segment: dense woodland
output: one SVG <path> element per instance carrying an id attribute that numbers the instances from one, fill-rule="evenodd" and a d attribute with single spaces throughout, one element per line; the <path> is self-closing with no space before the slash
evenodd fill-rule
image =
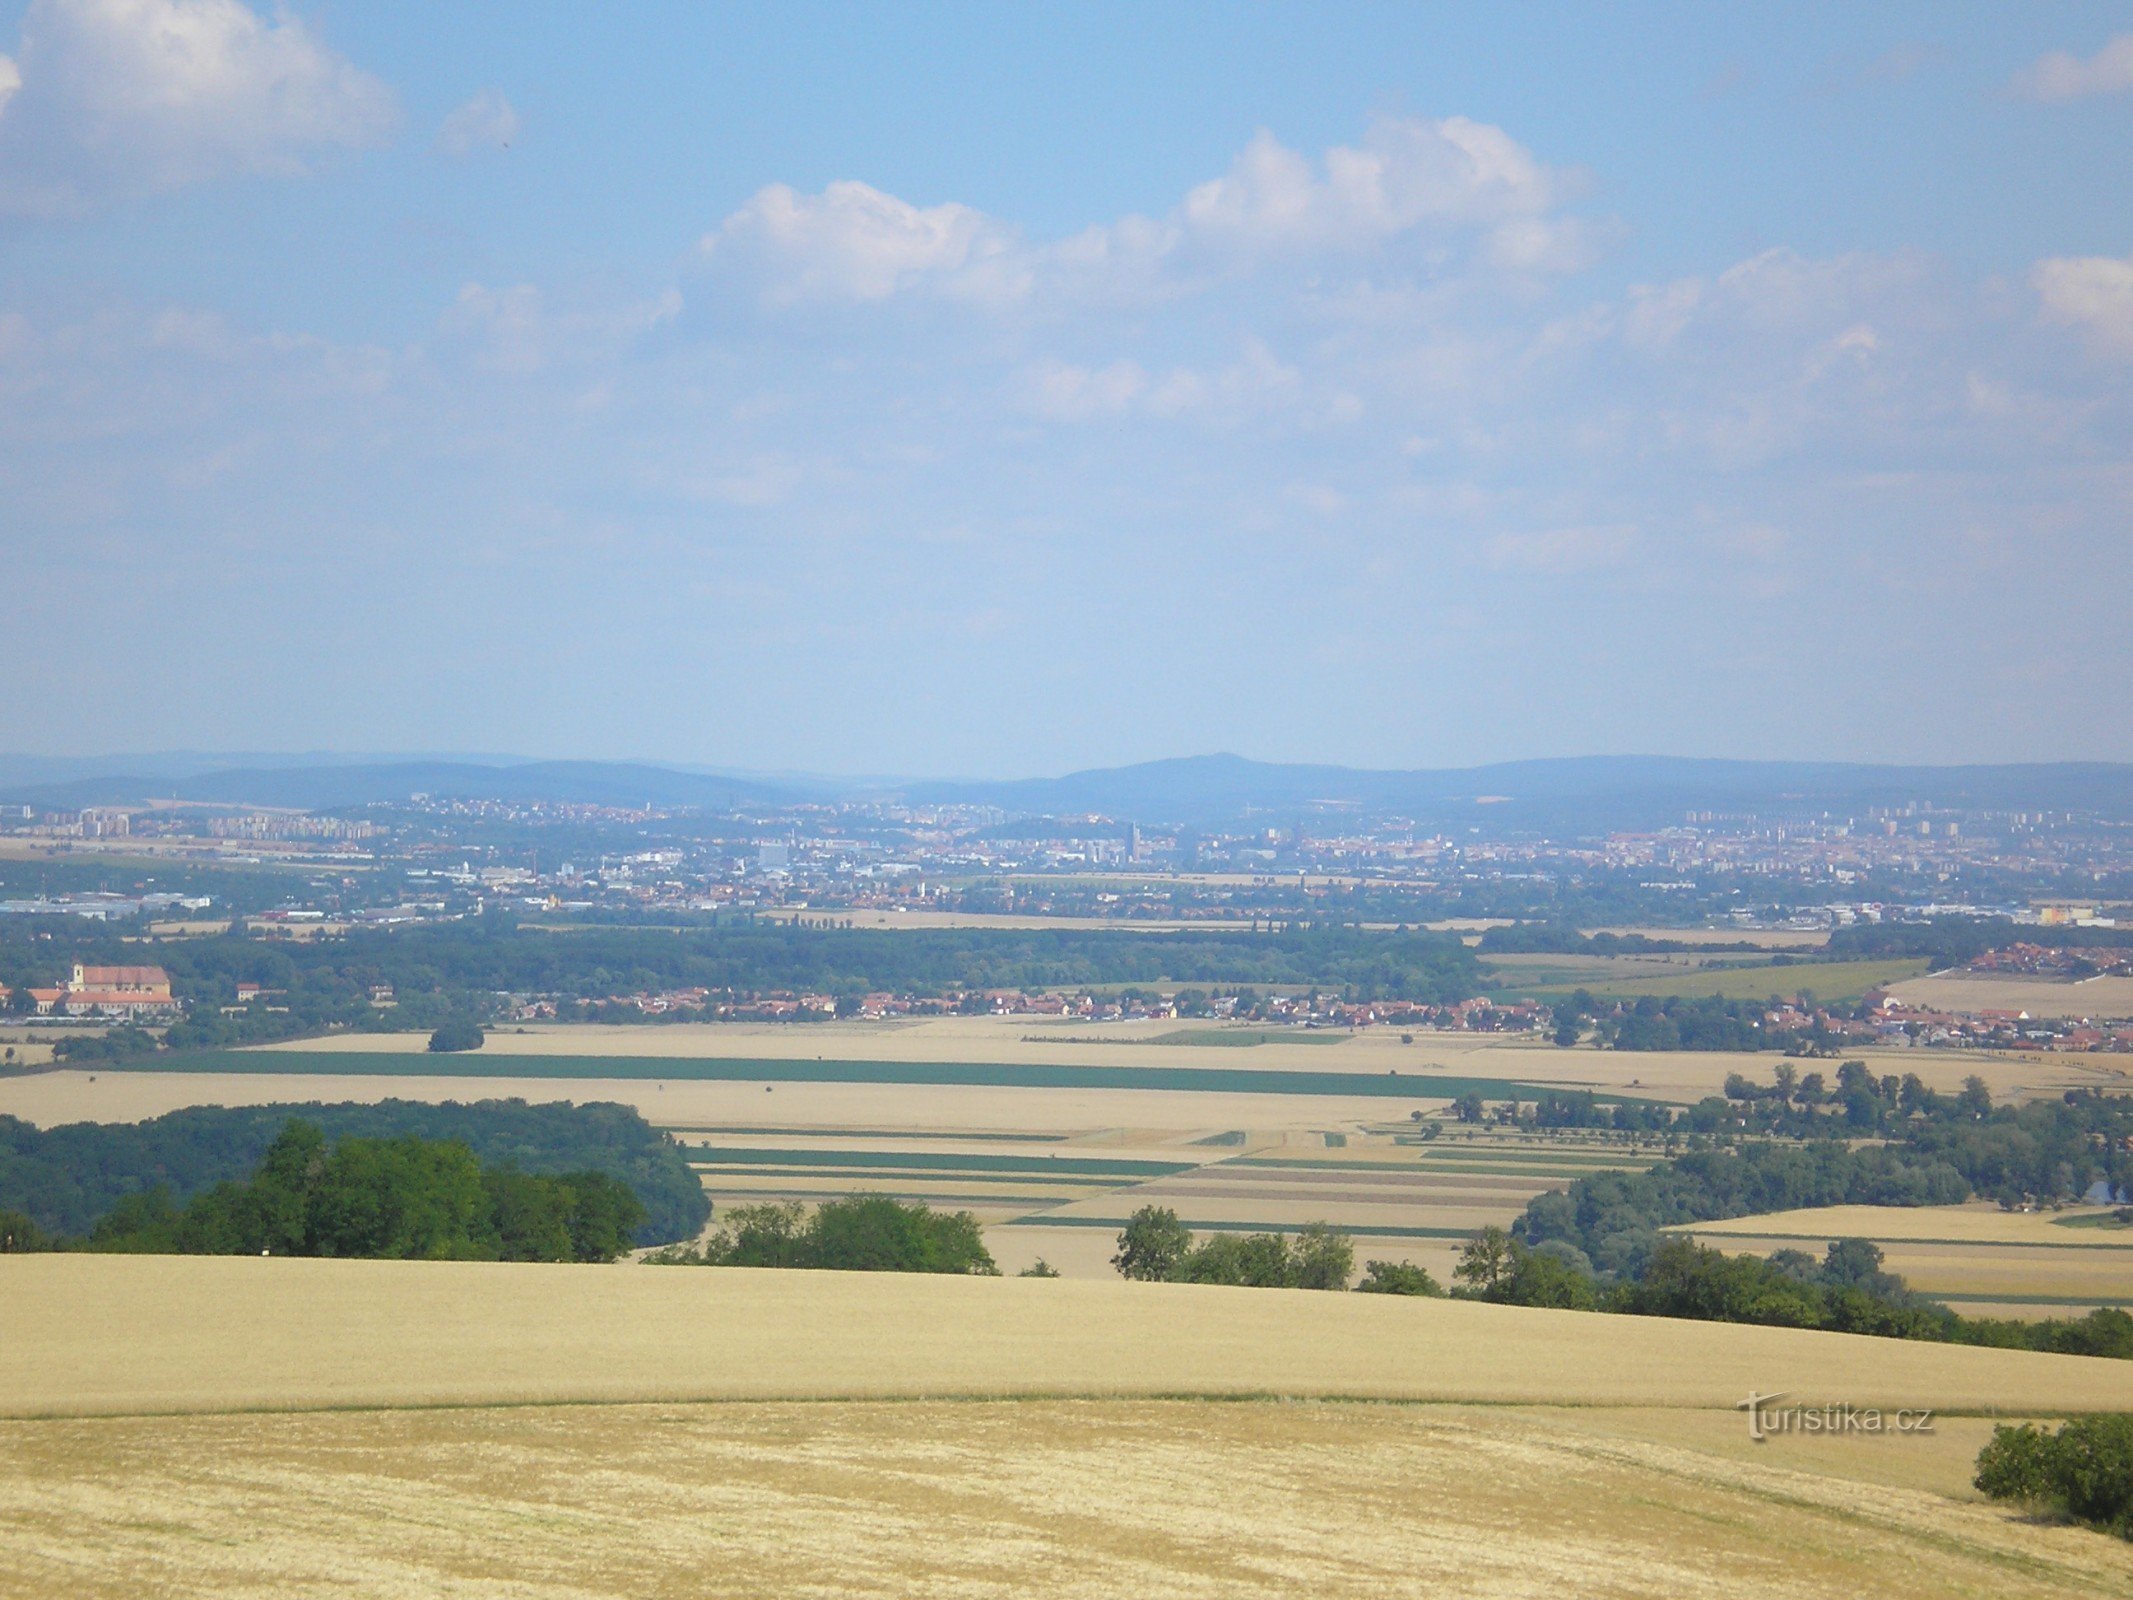
<path id="1" fill-rule="evenodd" d="M 302 1119 L 330 1139 L 457 1141 L 486 1167 L 542 1177 L 593 1171 L 625 1184 L 646 1212 L 631 1231 L 635 1243 L 650 1244 L 694 1237 L 711 1209 L 679 1146 L 645 1122 L 634 1109 L 618 1104 L 532 1104 L 516 1099 L 434 1105 L 394 1099 L 375 1104 L 313 1104 L 191 1108 L 138 1124 L 76 1123 L 46 1130 L 0 1115 L 0 1211 L 23 1215 L 45 1235 L 85 1237 L 116 1207 L 162 1190 L 170 1207 L 181 1207 L 217 1185 L 241 1180 L 254 1172 L 292 1119 Z"/>
<path id="2" fill-rule="evenodd" d="M 220 1182 L 179 1207 L 163 1185 L 125 1198 L 99 1221 L 81 1248 L 101 1252 L 272 1255 L 388 1259 L 604 1262 L 624 1254 L 648 1212 L 627 1184 L 591 1169 L 547 1176 L 482 1163 L 464 1142 L 405 1135 L 382 1138 L 345 1137 L 330 1145 L 316 1123 L 293 1119 L 284 1126 L 249 1179 Z"/>

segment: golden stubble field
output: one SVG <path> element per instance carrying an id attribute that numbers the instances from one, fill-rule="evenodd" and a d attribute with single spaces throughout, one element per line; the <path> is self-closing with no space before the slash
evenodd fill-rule
<path id="1" fill-rule="evenodd" d="M 1414 1075 L 1422 1083 L 1433 1073 L 1692 1099 L 1719 1092 L 1727 1075 L 1740 1072 L 1767 1082 L 1776 1055 L 1708 1052 L 1641 1053 L 1559 1048 L 1533 1037 L 1372 1028 L 1338 1038 L 1221 1048 L 1156 1042 L 1167 1035 L 1236 1031 L 1231 1024 L 1161 1020 L 1099 1024 L 1040 1017 L 947 1017 L 815 1024 L 682 1023 L 649 1025 L 539 1024 L 491 1033 L 483 1056 L 607 1056 L 632 1059 L 857 1059 L 882 1061 L 1137 1066 L 1247 1070 L 1269 1069 Z M 1867 1047 L 1852 1052 L 1879 1074 L 1917 1073 L 1929 1086 L 1952 1093 L 1971 1074 L 1981 1075 L 2000 1098 L 2127 1081 L 2133 1060 L 2046 1053 L 1983 1052 Z M 427 1037 L 419 1034 L 344 1034 L 267 1048 L 308 1053 L 423 1053 Z"/>
<path id="2" fill-rule="evenodd" d="M 0 1415 L 210 1410 L 266 1406 L 1035 1395 L 1283 1395 L 1725 1408 L 1754 1389 L 1787 1391 L 1806 1400 L 2011 1411 L 2133 1409 L 2133 1364 L 1760 1328 L 1357 1295 L 1133 1283 L 650 1267 L 55 1255 L 0 1258 Z"/>
<path id="3" fill-rule="evenodd" d="M 1753 1445 L 1733 1403 L 1750 1388 L 1863 1403 L 2043 1413 L 2133 1404 L 2121 1364 L 1755 1329 L 1277 1291 L 675 1269 L 131 1258 L 16 1258 L 0 1269 L 0 1596 L 270 1595 L 1627 1596 L 2104 1595 L 2133 1589 L 2133 1548 L 1981 1504 L 1965 1485 L 1986 1421 L 1946 1415 L 1927 1436 L 1788 1437 Z"/>
<path id="4" fill-rule="evenodd" d="M 625 1597 L 803 1595 L 983 1597 L 1624 1596 L 1858 1597 L 1899 1593 L 2000 1599 L 2121 1594 L 2133 1585 L 2133 1549 L 2098 1534 L 2033 1525 L 1943 1488 L 1912 1485 L 1917 1458 L 1973 1452 L 1982 1429 L 1954 1423 L 1948 1440 L 1855 1444 L 1836 1462 L 1708 1447 L 1702 1418 L 1326 1404 L 1114 1401 L 587 1407 L 0 1423 L 0 1596 L 268 1595 Z"/>
<path id="5" fill-rule="evenodd" d="M 1891 996 L 1911 1005 L 1932 1009 L 1974 1011 L 1995 1010 L 2026 1011 L 2035 1017 L 2133 1018 L 2133 977 L 2098 977 L 2079 982 L 2056 981 L 2044 978 L 1954 973 L 1916 977 L 1891 985 Z"/>

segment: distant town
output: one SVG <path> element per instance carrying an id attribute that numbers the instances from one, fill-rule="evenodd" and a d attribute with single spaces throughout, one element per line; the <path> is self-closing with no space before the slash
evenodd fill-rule
<path id="1" fill-rule="evenodd" d="M 1873 931 L 1977 926 L 1956 966 L 1969 976 L 2095 985 L 2095 1007 L 1931 1002 L 1875 981 L 1832 1001 L 1812 970 L 1769 973 L 1768 1004 L 1733 1002 L 1726 1023 L 1774 1046 L 1813 1052 L 1871 1043 L 2096 1051 L 2133 1050 L 2133 1006 L 2115 985 L 2133 976 L 2133 916 L 2133 822 L 2107 808 L 1963 805 L 1924 798 L 1838 810 L 1784 798 L 1727 809 L 1682 807 L 1673 821 L 1634 827 L 1539 826 L 1497 796 L 1476 796 L 1460 825 L 1342 799 L 1255 808 L 1186 825 L 1107 811 L 1037 810 L 869 793 L 768 805 L 624 804 L 418 791 L 315 808 L 153 798 L 73 808 L 17 803 L 0 810 L 0 925 L 102 924 L 172 937 L 242 924 L 255 936 L 307 942 L 504 917 L 524 926 L 683 928 L 742 920 L 836 929 L 1008 928 L 1461 930 L 1488 955 L 1552 949 L 1577 934 L 1750 952 L 1894 953 Z M 1593 1000 L 1566 1023 L 1564 977 L 1503 968 L 1476 993 L 1449 998 L 1327 989 L 959 985 L 835 994 L 772 986 L 626 986 L 607 993 L 499 992 L 494 1014 L 519 1023 L 568 1018 L 793 1021 L 964 1013 L 1084 1022 L 1196 1016 L 1299 1027 L 1549 1034 L 1569 1026 L 1648 1034 L 1624 995 Z M 43 1020 L 162 1020 L 181 1009 L 168 991 L 78 972 L 13 1008 Z M 223 1008 L 273 1005 L 273 994 L 214 995 Z M 382 984 L 370 1004 L 396 1003 Z"/>

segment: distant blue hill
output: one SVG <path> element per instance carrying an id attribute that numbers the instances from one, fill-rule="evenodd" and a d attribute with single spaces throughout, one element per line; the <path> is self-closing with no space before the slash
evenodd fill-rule
<path id="1" fill-rule="evenodd" d="M 799 791 L 772 784 L 643 764 L 564 761 L 496 765 L 466 760 L 413 760 L 407 761 L 290 766 L 241 766 L 175 776 L 99 775 L 60 783 L 0 785 L 0 798 L 58 808 L 135 802 L 155 798 L 320 810 L 407 799 L 418 793 L 440 798 L 571 803 L 624 807 L 652 806 L 729 810 L 739 806 L 788 803 L 801 797 Z"/>
<path id="2" fill-rule="evenodd" d="M 1523 761 L 1459 769 L 1389 771 L 1259 762 L 1219 753 L 1007 783 L 916 784 L 907 791 L 912 800 L 988 804 L 1013 812 L 1045 814 L 1092 812 L 1147 821 L 1210 823 L 1262 812 L 1271 822 L 1350 809 L 1376 814 L 1391 812 L 1437 821 L 1453 818 L 1549 825 L 1575 820 L 1623 825 L 1676 821 L 1689 809 L 1856 813 L 1868 808 L 1917 802 L 1974 809 L 2077 809 L 2133 818 L 2133 764 L 2078 763 L 1944 767 L 1718 760 L 1655 756 L 1598 756 Z"/>
<path id="3" fill-rule="evenodd" d="M 232 804 L 331 809 L 412 796 L 727 810 L 863 795 L 903 798 L 914 803 L 986 805 L 1025 818 L 1103 815 L 1116 821 L 1215 827 L 1249 818 L 1269 826 L 1337 826 L 1341 815 L 1404 815 L 1437 827 L 1471 822 L 1491 828 L 1650 827 L 1678 821 L 1690 810 L 1752 810 L 1771 815 L 1852 815 L 1913 802 L 1972 810 L 2078 810 L 2133 821 L 2133 764 L 2051 763 L 1932 767 L 1818 762 L 1710 760 L 1660 756 L 1593 756 L 1406 771 L 1260 762 L 1219 753 L 1023 780 L 905 782 L 732 774 L 640 762 L 520 761 L 503 758 L 262 758 L 218 764 L 206 757 L 144 758 L 130 774 L 117 763 L 37 766 L 28 758 L 0 757 L 0 800 L 63 808 L 167 798 Z"/>

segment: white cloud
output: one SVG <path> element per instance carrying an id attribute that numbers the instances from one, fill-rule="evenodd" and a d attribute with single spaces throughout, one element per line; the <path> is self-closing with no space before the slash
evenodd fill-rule
<path id="1" fill-rule="evenodd" d="M 1166 217 L 1125 216 L 1047 245 L 1029 245 L 1011 225 L 960 203 L 921 207 L 857 181 L 839 181 L 813 196 L 776 183 L 761 190 L 701 242 L 707 256 L 760 272 L 766 300 L 777 305 L 826 297 L 875 302 L 909 290 L 1005 306 L 1042 291 L 1115 300 L 1173 295 L 1210 270 L 1245 270 L 1265 262 L 1365 253 L 1413 238 L 1439 267 L 1459 240 L 1494 271 L 1524 274 L 1572 272 L 1590 260 L 1596 241 L 1588 223 L 1559 214 L 1569 185 L 1499 128 L 1456 117 L 1438 121 L 1380 118 L 1359 145 L 1330 148 L 1317 162 L 1284 146 L 1269 133 L 1255 135 L 1224 175 L 1192 188 Z"/>
<path id="2" fill-rule="evenodd" d="M 766 269 L 766 297 L 782 303 L 817 297 L 882 300 L 921 281 L 951 284 L 960 279 L 975 292 L 984 287 L 980 270 L 1012 250 L 1012 235 L 985 214 L 955 202 L 921 208 L 858 181 L 839 181 L 812 197 L 779 183 L 764 188 L 702 241 L 703 252 L 723 261 L 747 260 Z"/>
<path id="3" fill-rule="evenodd" d="M 2064 50 L 2047 54 L 2017 75 L 2011 88 L 2021 97 L 2052 103 L 2133 90 L 2133 33 L 2117 35 L 2086 60 Z"/>
<path id="4" fill-rule="evenodd" d="M 438 136 L 438 147 L 449 155 L 462 158 L 482 151 L 505 149 L 518 135 L 522 126 L 520 116 L 500 90 L 485 89 L 452 111 L 443 119 Z"/>
<path id="5" fill-rule="evenodd" d="M 2103 345 L 2133 354 L 2133 256 L 2122 258 L 2101 257 L 2057 258 L 2038 262 L 2031 277 L 2048 316 L 2060 323 L 2082 327 Z"/>
<path id="6" fill-rule="evenodd" d="M 236 0 L 34 0 L 24 19 L 19 53 L 0 80 L 16 84 L 0 100 L 0 208 L 34 212 L 74 212 L 103 199 L 176 188 L 228 175 L 298 173 L 315 151 L 371 145 L 387 135 L 397 115 L 387 86 L 325 47 L 300 18 L 279 11 L 268 21 Z"/>
<path id="7" fill-rule="evenodd" d="M 13 58 L 0 54 L 0 112 L 4 112 L 8 103 L 21 86 L 20 70 Z"/>
<path id="8" fill-rule="evenodd" d="M 1333 147 L 1317 165 L 1263 131 L 1252 140 L 1225 175 L 1192 189 L 1181 206 L 1180 219 L 1194 235 L 1254 250 L 1362 247 L 1425 227 L 1491 227 L 1540 217 L 1560 199 L 1560 182 L 1502 129 L 1457 117 L 1438 121 L 1384 118 L 1375 121 L 1361 145 Z"/>

